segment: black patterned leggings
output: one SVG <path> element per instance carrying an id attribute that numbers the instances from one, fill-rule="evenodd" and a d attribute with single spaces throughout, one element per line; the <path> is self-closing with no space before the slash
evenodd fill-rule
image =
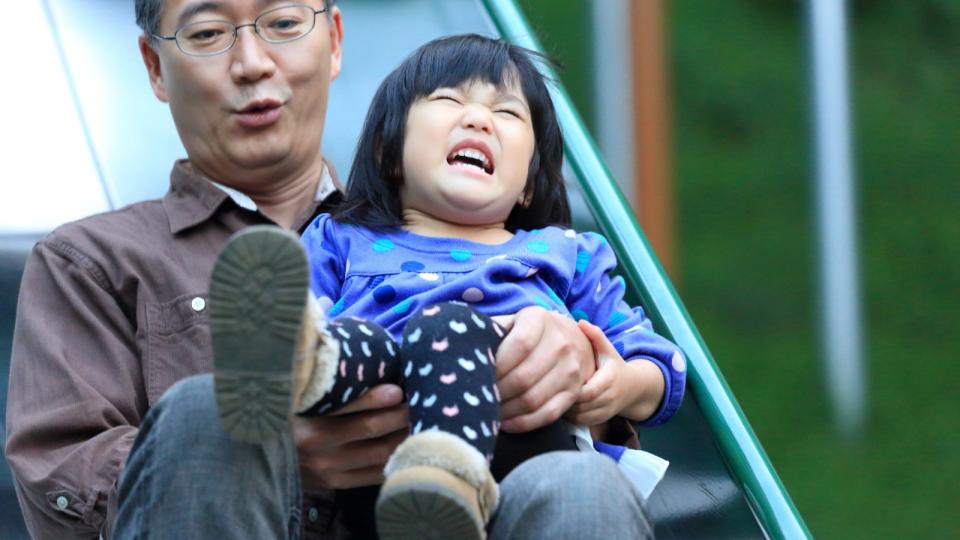
<path id="1" fill-rule="evenodd" d="M 329 323 L 330 332 L 340 343 L 340 360 L 333 388 L 305 414 L 318 415 L 334 411 L 360 396 L 372 387 L 384 383 L 400 384 L 404 389 L 410 410 L 411 433 L 435 429 L 455 434 L 473 446 L 490 461 L 493 455 L 499 429 L 499 396 L 496 386 L 495 355 L 505 333 L 492 319 L 464 305 L 453 303 L 443 303 L 423 309 L 408 321 L 404 329 L 403 342 L 399 346 L 384 329 L 374 323 L 351 317 L 340 318 Z"/>

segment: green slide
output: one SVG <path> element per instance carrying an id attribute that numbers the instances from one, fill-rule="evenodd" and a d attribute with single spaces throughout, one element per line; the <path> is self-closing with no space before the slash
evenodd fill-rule
<path id="1" fill-rule="evenodd" d="M 687 398 L 677 415 L 666 425 L 641 431 L 642 446 L 672 462 L 668 472 L 649 502 L 658 538 L 809 538 L 807 530 L 667 278 L 659 266 L 563 89 L 555 88 L 554 98 L 566 138 L 567 173 L 577 227 L 602 231 L 617 251 L 633 303 L 642 304 L 660 332 L 670 337 L 685 351 L 689 368 Z M 37 67 L 33 82 L 57 97 L 57 105 L 77 114 L 59 115 L 56 144 L 76 150 L 73 158 L 50 162 L 43 181 L 54 191 L 82 183 L 86 192 L 102 192 L 102 207 L 84 211 L 104 211 L 145 199 L 163 196 L 173 160 L 185 156 L 166 107 L 153 97 L 135 43 L 140 30 L 134 25 L 132 3 L 109 0 L 39 0 L 23 14 L 34 33 Z M 437 36 L 468 32 L 497 35 L 534 50 L 540 47 L 513 0 L 340 0 L 345 26 L 344 69 L 332 87 L 323 151 L 345 178 L 368 104 L 382 77 L 416 47 Z M 15 301 L 23 264 L 34 241 L 67 216 L 51 214 L 45 201 L 22 200 L 26 224 L 0 230 L 0 407 L 4 406 Z M 24 537 L 8 468 L 0 460 L 0 538 Z M 12 172 L 10 177 L 36 177 L 36 168 Z M 0 415 L 0 440 L 4 434 L 3 415 Z"/>

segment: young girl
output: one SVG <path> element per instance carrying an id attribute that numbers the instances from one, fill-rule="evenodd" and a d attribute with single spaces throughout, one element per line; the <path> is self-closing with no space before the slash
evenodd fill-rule
<path id="1" fill-rule="evenodd" d="M 676 346 L 654 333 L 641 308 L 625 305 L 623 281 L 610 275 L 617 262 L 603 237 L 592 233 L 579 234 L 568 228 L 569 212 L 562 175 L 562 138 L 547 88 L 528 51 L 498 40 L 467 35 L 436 40 L 421 47 L 385 79 L 375 96 L 363 128 L 344 203 L 334 215 L 320 215 L 303 234 L 317 310 L 326 312 L 329 333 L 311 340 L 306 348 L 319 350 L 298 365 L 294 400 L 298 414 L 315 415 L 334 411 L 384 381 L 403 384 L 410 410 L 411 434 L 388 461 L 377 509 L 378 530 L 383 537 L 410 534 L 422 525 L 453 535 L 480 537 L 496 506 L 497 489 L 488 469 L 500 425 L 495 361 L 497 349 L 507 330 L 492 319 L 535 305 L 575 318 L 594 348 L 598 365 L 567 418 L 578 424 L 596 425 L 618 415 L 650 426 L 664 422 L 679 408 L 685 381 L 685 364 Z M 278 370 L 238 363 L 235 350 L 221 355 L 218 342 L 243 343 L 219 337 L 229 325 L 216 323 L 237 315 L 216 305 L 243 295 L 234 277 L 273 264 L 263 279 L 276 285 L 271 302 L 289 324 L 276 324 L 289 343 L 301 315 L 304 279 L 296 250 L 279 230 L 270 228 L 243 232 L 227 246 L 214 273 L 211 292 L 218 400 L 226 429 L 244 438 L 249 428 L 250 400 L 239 399 L 234 370 Z M 283 399 L 272 415 L 282 416 Z"/>

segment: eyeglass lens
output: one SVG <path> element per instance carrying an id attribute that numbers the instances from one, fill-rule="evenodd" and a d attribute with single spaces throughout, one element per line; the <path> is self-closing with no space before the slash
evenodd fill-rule
<path id="1" fill-rule="evenodd" d="M 262 13 L 254 22 L 257 34 L 266 41 L 273 43 L 279 43 L 296 40 L 310 32 L 315 25 L 315 12 L 310 6 L 287 6 Z M 236 27 L 233 23 L 225 21 L 201 21 L 183 26 L 176 33 L 177 44 L 186 54 L 203 55 L 210 55 L 222 52 L 232 47 L 236 38 Z"/>

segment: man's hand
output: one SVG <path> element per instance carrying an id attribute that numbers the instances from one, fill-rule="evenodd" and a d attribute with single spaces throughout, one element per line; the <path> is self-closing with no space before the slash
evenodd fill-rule
<path id="1" fill-rule="evenodd" d="M 566 414 L 566 418 L 573 423 L 589 426 L 594 426 L 605 422 L 614 416 L 619 415 L 631 420 L 640 421 L 646 419 L 654 413 L 663 397 L 664 387 L 663 376 L 659 368 L 651 362 L 644 359 L 636 359 L 628 362 L 623 359 L 600 328 L 586 321 L 579 321 L 578 325 L 585 336 L 590 340 L 597 359 L 597 370 L 581 389 L 578 399 Z"/>
<path id="2" fill-rule="evenodd" d="M 627 398 L 625 394 L 628 376 L 626 363 L 606 337 L 601 329 L 585 321 L 579 321 L 578 326 L 591 343 L 596 354 L 597 370 L 584 385 L 576 402 L 566 414 L 566 418 L 576 424 L 590 426 L 603 423 L 621 412 Z"/>
<path id="3" fill-rule="evenodd" d="M 547 311 L 539 307 L 527 307 L 511 317 L 494 318 L 510 331 L 498 349 L 496 370 L 501 401 L 502 429 L 508 432 L 526 432 L 549 424 L 560 418 L 576 400 L 582 384 L 593 374 L 595 363 L 593 349 L 574 321 L 557 313 Z"/>
<path id="4" fill-rule="evenodd" d="M 400 388 L 394 385 L 385 384 L 376 387 L 332 415 L 311 418 L 297 417 L 293 418 L 293 430 L 299 458 L 301 479 L 304 489 L 341 489 L 371 485 L 382 483 L 384 465 L 399 443 L 407 437 L 409 413 Z"/>

